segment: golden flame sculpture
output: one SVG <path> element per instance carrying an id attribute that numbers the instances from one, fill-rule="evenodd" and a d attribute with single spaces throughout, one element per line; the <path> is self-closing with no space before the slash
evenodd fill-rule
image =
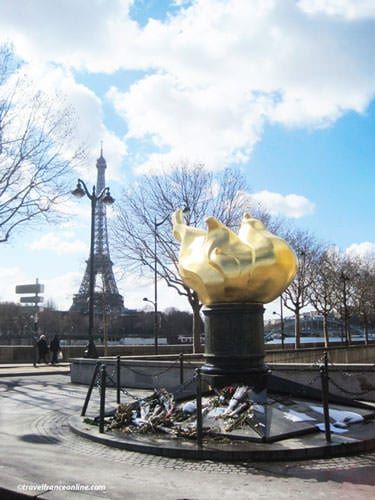
<path id="1" fill-rule="evenodd" d="M 268 303 L 278 297 L 292 281 L 297 271 L 297 259 L 293 251 L 285 241 L 269 232 L 260 220 L 255 219 L 249 214 L 244 215 L 238 235 L 233 232 L 215 218 L 211 217 L 206 218 L 207 231 L 188 226 L 184 222 L 183 212 L 180 208 L 173 215 L 173 233 L 175 238 L 181 242 L 179 257 L 179 272 L 185 284 L 197 292 L 201 302 L 206 305 L 221 303 L 243 302 L 248 303 Z"/>

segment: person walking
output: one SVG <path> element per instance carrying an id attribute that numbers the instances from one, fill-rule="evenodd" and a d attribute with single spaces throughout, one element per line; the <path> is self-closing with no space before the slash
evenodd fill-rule
<path id="1" fill-rule="evenodd" d="M 52 353 L 52 364 L 57 364 L 58 362 L 58 355 L 61 349 L 60 345 L 60 341 L 57 335 L 55 335 L 50 344 L 50 349 Z"/>
<path id="2" fill-rule="evenodd" d="M 39 365 L 42 361 L 47 364 L 48 364 L 49 360 L 48 359 L 49 350 L 47 340 L 45 335 L 40 335 L 38 342 L 37 340 L 38 356 L 38 361 Z"/>

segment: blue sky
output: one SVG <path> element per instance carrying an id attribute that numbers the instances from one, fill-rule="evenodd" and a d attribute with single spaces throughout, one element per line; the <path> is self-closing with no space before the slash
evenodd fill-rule
<path id="1" fill-rule="evenodd" d="M 32 1 L 0 0 L 0 42 L 11 42 L 33 87 L 47 93 L 60 92 L 76 111 L 76 141 L 88 144 L 89 160 L 76 174 L 92 184 L 96 178 L 95 162 L 103 139 L 107 165 L 107 182 L 115 196 L 142 172 L 150 174 L 160 167 L 184 160 L 204 162 L 210 170 L 218 171 L 228 165 L 240 167 L 245 172 L 252 196 L 274 214 L 286 217 L 295 225 L 311 230 L 318 238 L 339 246 L 345 252 L 362 254 L 375 252 L 374 196 L 375 68 L 375 4 L 364 0 L 208 0 L 185 1 L 129 0 Z M 70 218 L 61 225 L 36 227 L 14 235 L 10 242 L 1 246 L 0 300 L 17 300 L 13 290 L 16 284 L 33 282 L 37 276 L 46 286 L 45 298 L 52 298 L 59 308 L 68 308 L 82 278 L 88 253 L 89 225 L 89 203 L 72 200 L 63 208 Z M 152 279 L 125 274 L 118 284 L 127 307 L 143 308 L 141 297 L 152 293 Z M 161 286 L 160 305 L 165 308 L 173 301 L 179 308 L 187 305 Z"/>

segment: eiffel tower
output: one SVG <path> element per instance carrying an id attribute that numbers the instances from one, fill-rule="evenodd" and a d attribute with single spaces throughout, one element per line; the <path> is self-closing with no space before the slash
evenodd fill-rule
<path id="1" fill-rule="evenodd" d="M 94 258 L 94 310 L 96 315 L 102 315 L 104 311 L 115 315 L 119 315 L 125 312 L 123 297 L 119 294 L 112 268 L 113 264 L 110 257 L 107 226 L 106 207 L 102 201 L 98 201 L 95 208 Z M 73 302 L 70 311 L 84 314 L 88 312 L 89 302 L 90 266 L 90 256 L 86 263 L 86 268 L 78 293 L 74 295 Z M 96 163 L 97 173 L 96 193 L 100 193 L 105 187 L 105 170 L 107 167 L 101 147 L 101 153 Z"/>

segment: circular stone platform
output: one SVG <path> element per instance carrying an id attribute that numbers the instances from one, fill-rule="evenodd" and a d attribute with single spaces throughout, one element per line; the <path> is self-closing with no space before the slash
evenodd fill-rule
<path id="1" fill-rule="evenodd" d="M 345 434 L 333 434 L 331 443 L 326 442 L 324 432 L 317 431 L 271 443 L 265 443 L 234 440 L 227 439 L 219 441 L 212 438 L 204 438 L 202 448 L 198 447 L 196 441 L 179 438 L 172 438 L 163 434 L 155 435 L 128 435 L 116 430 L 100 434 L 97 426 L 86 424 L 82 417 L 72 417 L 69 422 L 71 430 L 75 433 L 92 441 L 110 446 L 127 450 L 175 458 L 228 461 L 275 461 L 326 458 L 350 455 L 375 450 L 375 423 L 372 419 L 363 421 L 350 426 Z"/>

